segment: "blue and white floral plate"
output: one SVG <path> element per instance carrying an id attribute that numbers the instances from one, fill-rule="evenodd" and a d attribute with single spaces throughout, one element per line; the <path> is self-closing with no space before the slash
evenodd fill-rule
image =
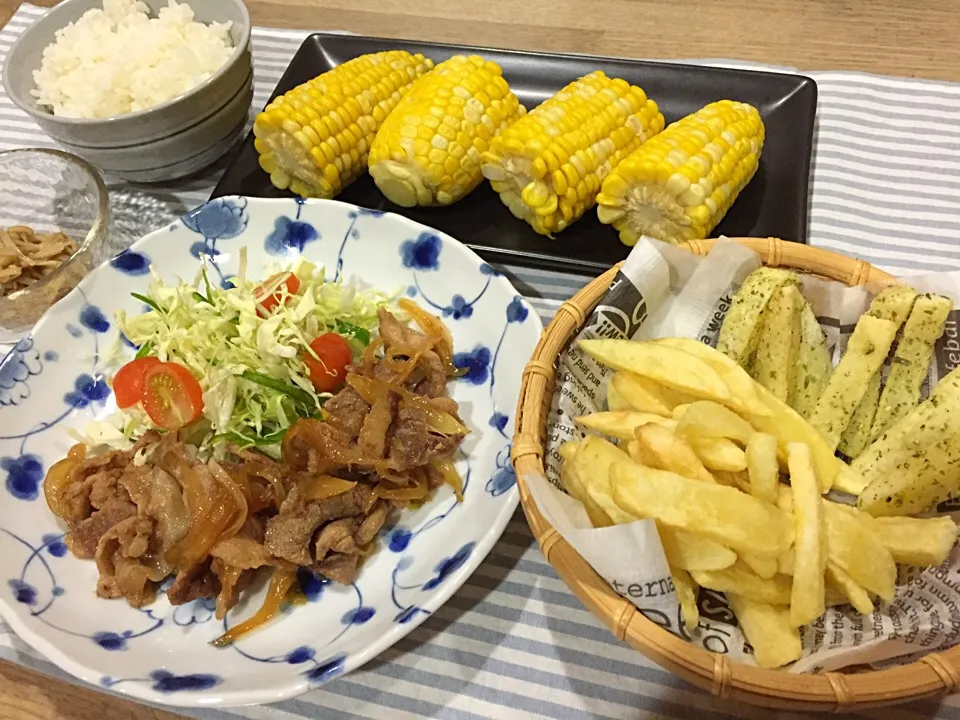
<path id="1" fill-rule="evenodd" d="M 20 636 L 64 670 L 92 684 L 154 702 L 185 706 L 221 706 L 272 702 L 295 696 L 365 663 L 404 636 L 444 603 L 477 567 L 500 536 L 519 501 L 508 453 L 522 370 L 542 331 L 541 320 L 506 279 L 455 239 L 404 218 L 330 201 L 275 200 L 229 197 L 210 201 L 171 225 L 153 233 L 88 276 L 75 291 L 58 303 L 0 365 L 0 613 Z M 238 271 L 239 248 L 248 248 L 249 277 L 300 255 L 324 264 L 331 274 L 388 291 L 399 288 L 417 302 L 443 316 L 453 335 L 458 364 L 470 370 L 449 387 L 472 431 L 457 466 L 465 480 L 465 502 L 459 506 L 447 488 L 418 511 L 409 511 L 381 535 L 381 551 L 364 567 L 356 583 L 348 587 L 329 585 L 308 574 L 301 578 L 309 603 L 294 607 L 272 625 L 229 648 L 215 649 L 208 643 L 259 606 L 263 594 L 247 598 L 223 623 L 215 621 L 209 601 L 172 608 L 163 597 L 144 611 L 95 597 L 97 574 L 94 562 L 78 560 L 66 551 L 62 526 L 48 510 L 41 491 L 45 471 L 72 446 L 69 430 L 113 411 L 113 397 L 102 375 L 102 355 L 114 332 L 114 311 L 138 312 L 143 308 L 129 293 L 146 291 L 150 264 L 166 279 L 195 277 L 202 255 L 210 256 L 222 279 Z"/>

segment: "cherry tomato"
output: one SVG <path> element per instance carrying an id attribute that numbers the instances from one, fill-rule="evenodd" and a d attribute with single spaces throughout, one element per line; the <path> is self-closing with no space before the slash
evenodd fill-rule
<path id="1" fill-rule="evenodd" d="M 158 427 L 169 430 L 177 430 L 195 421 L 200 415 L 203 409 L 202 390 L 199 383 L 185 366 L 173 362 L 156 363 L 149 367 L 144 375 L 141 399 L 143 407 L 151 419 Z"/>
<path id="2" fill-rule="evenodd" d="M 255 289 L 255 296 L 258 306 L 258 314 L 262 317 L 272 312 L 288 297 L 297 293 L 300 287 L 300 280 L 292 272 L 281 272 L 270 277 Z"/>
<path id="3" fill-rule="evenodd" d="M 151 367 L 159 363 L 157 357 L 148 356 L 136 359 L 121 367 L 114 378 L 113 388 L 118 407 L 122 409 L 133 406 L 140 402 L 145 372 Z"/>
<path id="4" fill-rule="evenodd" d="M 305 354 L 304 361 L 308 369 L 308 375 L 315 388 L 321 392 L 330 392 L 342 385 L 345 380 L 348 366 L 352 361 L 352 353 L 346 341 L 340 335 L 331 332 L 322 335 L 314 339 L 310 344 L 311 350 L 316 354 L 317 358 L 309 353 Z"/>

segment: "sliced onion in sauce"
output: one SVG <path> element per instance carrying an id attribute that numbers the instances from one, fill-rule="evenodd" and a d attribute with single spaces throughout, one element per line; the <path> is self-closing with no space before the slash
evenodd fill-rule
<path id="1" fill-rule="evenodd" d="M 469 434 L 469 429 L 460 422 L 452 415 L 440 409 L 427 398 L 415 394 L 400 386 L 373 378 L 352 374 L 347 376 L 347 383 L 356 390 L 366 402 L 373 405 L 377 399 L 384 396 L 390 391 L 397 393 L 408 406 L 416 407 L 424 411 L 427 417 L 428 426 L 435 432 L 445 435 Z"/>
<path id="2" fill-rule="evenodd" d="M 356 481 L 345 480 L 331 475 L 318 475 L 301 480 L 301 489 L 305 497 L 311 500 L 320 500 L 336 496 L 350 491 L 357 485 Z"/>
<path id="3" fill-rule="evenodd" d="M 75 444 L 69 451 L 67 456 L 53 465 L 46 474 L 43 487 L 46 502 L 50 510 L 58 517 L 65 519 L 67 514 L 64 504 L 63 496 L 69 484 L 73 470 L 83 462 L 86 456 L 86 447 L 82 444 Z"/>
<path id="4" fill-rule="evenodd" d="M 463 502 L 463 482 L 452 461 L 448 459 L 436 459 L 432 461 L 433 466 L 440 472 L 446 483 L 451 486 L 458 502 Z"/>
<path id="5" fill-rule="evenodd" d="M 282 611 L 285 599 L 296 581 L 296 572 L 294 568 L 277 568 L 273 572 L 264 602 L 260 609 L 252 616 L 245 621 L 235 626 L 210 644 L 216 647 L 227 647 L 244 635 L 266 624 Z"/>

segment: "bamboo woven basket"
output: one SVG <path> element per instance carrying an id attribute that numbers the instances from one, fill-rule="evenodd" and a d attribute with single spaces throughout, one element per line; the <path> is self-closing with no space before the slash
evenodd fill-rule
<path id="1" fill-rule="evenodd" d="M 614 635 L 670 671 L 719 697 L 774 708 L 828 712 L 840 712 L 877 707 L 953 693 L 960 689 L 960 646 L 924 657 L 918 662 L 886 670 L 798 675 L 748 666 L 698 648 L 644 618 L 632 603 L 615 593 L 538 512 L 523 478 L 528 473 L 544 474 L 545 427 L 554 387 L 557 358 L 569 341 L 578 332 L 615 277 L 618 265 L 594 280 L 563 305 L 545 331 L 524 371 L 512 452 L 524 513 L 545 557 L 584 605 L 607 625 Z M 759 254 L 765 265 L 785 267 L 842 282 L 850 286 L 865 285 L 874 292 L 895 282 L 893 277 L 863 261 L 779 239 L 734 238 Z M 716 240 L 688 242 L 685 247 L 697 255 L 706 255 Z"/>

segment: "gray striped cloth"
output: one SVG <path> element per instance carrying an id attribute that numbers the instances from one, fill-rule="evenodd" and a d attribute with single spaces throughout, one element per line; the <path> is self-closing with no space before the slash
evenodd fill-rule
<path id="1" fill-rule="evenodd" d="M 488 558 L 455 596 L 418 629 L 362 669 L 299 698 L 273 705 L 224 711 L 192 710 L 187 715 L 214 720 L 245 718 L 276 720 L 369 718 L 379 720 L 510 718 L 581 720 L 596 718 L 800 718 L 804 716 L 738 706 L 717 700 L 676 678 L 615 639 L 574 597 L 541 556 L 519 511 Z M 820 104 L 810 212 L 810 243 L 862 258 L 893 272 L 904 273 L 960 267 L 960 246 L 952 236 L 960 234 L 960 158 L 960 86 L 849 73 L 812 73 L 820 88 Z M 159 187 L 110 182 L 117 223 L 118 248 L 207 199 L 223 166 L 199 178 Z M 261 108 L 307 32 L 254 29 L 255 108 Z M 515 283 L 548 321 L 559 303 L 574 293 L 589 278 L 518 268 L 507 268 Z M 40 130 L 0 94 L 0 149 L 52 145 Z M 960 695 L 956 701 L 918 703 L 891 710 L 866 712 L 857 717 L 914 718 L 960 718 Z M 0 621 L 0 656 L 60 678 L 63 674 L 24 644 Z M 44 11 L 24 4 L 0 33 L 0 63 L 19 33 Z M 745 66 L 720 60 L 699 62 Z"/>

